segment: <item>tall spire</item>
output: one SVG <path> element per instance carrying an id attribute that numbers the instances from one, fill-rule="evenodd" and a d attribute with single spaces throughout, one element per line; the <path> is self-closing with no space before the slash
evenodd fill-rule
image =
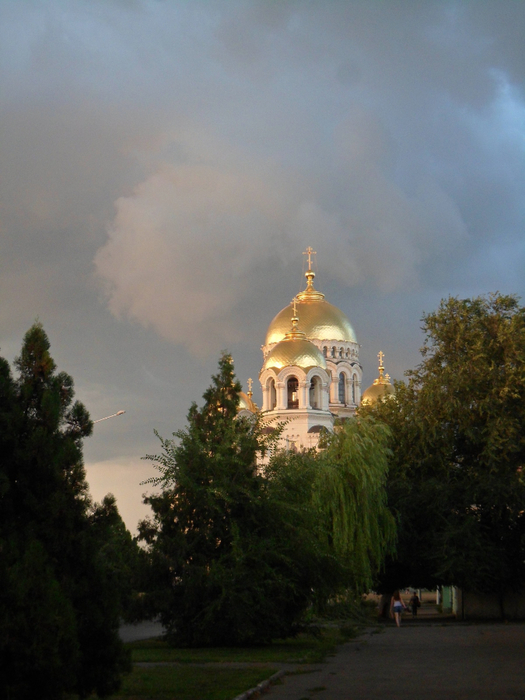
<path id="1" fill-rule="evenodd" d="M 312 255 L 316 255 L 316 252 L 309 246 L 303 253 L 303 255 L 307 255 L 308 259 L 308 268 L 305 274 L 307 281 L 307 285 L 306 290 L 298 294 L 296 298 L 300 301 L 315 300 L 323 300 L 325 295 L 314 289 L 313 282 L 315 274 L 312 268 Z"/>

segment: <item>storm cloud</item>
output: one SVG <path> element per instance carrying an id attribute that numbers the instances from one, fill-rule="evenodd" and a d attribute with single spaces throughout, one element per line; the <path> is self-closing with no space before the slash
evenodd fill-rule
<path id="1" fill-rule="evenodd" d="M 233 350 L 242 382 L 260 370 L 260 348 L 269 321 L 302 288 L 303 252 L 309 244 L 317 251 L 317 285 L 347 313 L 358 334 L 367 384 L 375 378 L 377 350 L 384 350 L 388 372 L 399 379 L 418 359 L 420 317 L 449 295 L 470 296 L 497 290 L 523 295 L 525 288 L 525 94 L 525 4 L 518 1 L 469 2 L 261 1 L 50 0 L 44 3 L 5 0 L 1 5 L 0 204 L 2 353 L 12 360 L 25 330 L 39 316 L 51 338 L 56 357 L 76 379 L 78 396 L 96 418 L 126 407 L 126 416 L 100 426 L 86 451 L 88 470 L 100 499 L 104 486 L 93 465 L 114 463 L 114 474 L 130 473 L 110 485 L 131 528 L 140 507 L 140 476 L 149 468 L 138 459 L 155 448 L 152 428 L 167 432 L 182 427 L 189 402 L 200 397 L 221 348 Z"/>

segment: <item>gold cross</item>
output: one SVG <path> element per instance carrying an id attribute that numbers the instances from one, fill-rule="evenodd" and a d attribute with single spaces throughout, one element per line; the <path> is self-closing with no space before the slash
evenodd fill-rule
<path id="1" fill-rule="evenodd" d="M 312 254 L 316 254 L 316 251 L 315 251 L 309 246 L 305 252 L 303 252 L 303 254 L 308 256 L 308 264 L 310 270 L 311 268 L 311 258 Z"/>
<path id="2" fill-rule="evenodd" d="M 383 367 L 383 362 L 384 354 L 381 350 L 378 354 L 379 361 L 380 367 L 380 368 Z"/>
<path id="3" fill-rule="evenodd" d="M 252 378 L 248 378 L 248 396 L 252 397 L 251 396 L 253 392 L 252 391 L 253 382 Z"/>

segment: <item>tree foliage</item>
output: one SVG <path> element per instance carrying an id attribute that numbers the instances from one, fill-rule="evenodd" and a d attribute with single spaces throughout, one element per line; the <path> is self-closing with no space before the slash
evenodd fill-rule
<path id="1" fill-rule="evenodd" d="M 190 645 L 256 643 L 289 635 L 311 603 L 350 585 L 357 589 L 369 581 L 391 539 L 391 523 L 384 508 L 385 429 L 364 420 L 355 432 L 345 426 L 328 444 L 321 461 L 312 453 L 276 452 L 261 474 L 256 462 L 272 446 L 259 418 L 248 420 L 237 417 L 240 386 L 235 379 L 231 357 L 224 355 L 200 410 L 194 403 L 188 414 L 188 428 L 174 434 L 176 440 L 161 440 L 162 453 L 150 457 L 161 474 L 149 482 L 162 488 L 159 494 L 145 498 L 153 509 L 153 518 L 142 523 L 139 529 L 154 561 L 155 605 L 173 643 Z"/>
<path id="2" fill-rule="evenodd" d="M 514 296 L 493 295 L 463 300 L 452 298 L 443 301 L 437 311 L 423 317 L 423 327 L 426 337 L 420 365 L 408 374 L 408 386 L 396 385 L 396 400 L 383 402 L 368 410 L 386 422 L 391 427 L 393 456 L 388 489 L 390 504 L 397 514 L 400 527 L 398 574 L 411 577 L 402 582 L 423 585 L 431 581 L 454 584 L 468 590 L 503 593 L 507 590 L 525 588 L 525 484 L 523 470 L 525 462 L 525 311 Z"/>
<path id="3" fill-rule="evenodd" d="M 98 557 L 102 564 L 110 581 L 118 603 L 121 618 L 128 623 L 133 623 L 150 618 L 148 610 L 144 607 L 142 593 L 147 585 L 148 569 L 149 565 L 146 553 L 138 544 L 127 528 L 118 510 L 115 497 L 111 494 L 107 494 L 100 503 L 93 504 L 89 511 L 89 516 L 92 532 L 99 542 Z"/>
<path id="4" fill-rule="evenodd" d="M 74 691 L 84 697 L 94 691 L 105 696 L 118 688 L 120 675 L 128 665 L 118 635 L 119 611 L 108 571 L 99 555 L 101 544 L 90 518 L 90 502 L 82 461 L 82 440 L 92 432 L 92 423 L 83 405 L 74 401 L 73 381 L 66 373 L 58 373 L 49 352 L 49 341 L 41 325 L 36 323 L 26 334 L 21 353 L 14 363 L 20 375 L 14 380 L 6 360 L 0 360 L 0 654 L 1 659 L 0 696 L 12 699 L 32 697 L 55 699 Z"/>
<path id="5" fill-rule="evenodd" d="M 336 426 L 334 433 L 326 435 L 325 447 L 316 460 L 317 464 L 313 494 L 314 503 L 322 515 L 329 538 L 337 557 L 350 564 L 350 576 L 346 584 L 359 594 L 371 588 L 387 554 L 393 554 L 396 537 L 395 521 L 387 506 L 386 487 L 389 454 L 389 429 L 368 416 L 357 420 L 352 419 Z"/>
<path id="6" fill-rule="evenodd" d="M 162 454 L 148 457 L 154 462 L 161 475 L 150 482 L 163 488 L 160 494 L 146 498 L 154 513 L 154 518 L 140 524 L 141 537 L 149 544 L 154 563 L 157 609 L 173 643 L 193 645 L 239 643 L 262 641 L 288 634 L 295 619 L 297 606 L 304 606 L 304 594 L 299 588 L 298 560 L 271 513 L 261 477 L 257 472 L 256 460 L 269 447 L 269 440 L 257 418 L 252 421 L 237 416 L 240 387 L 234 376 L 231 358 L 224 354 L 211 386 L 204 395 L 204 406 L 200 409 L 193 403 L 188 415 L 188 428 L 174 434 L 175 440 L 161 440 Z M 286 568 L 294 579 L 288 580 Z"/>

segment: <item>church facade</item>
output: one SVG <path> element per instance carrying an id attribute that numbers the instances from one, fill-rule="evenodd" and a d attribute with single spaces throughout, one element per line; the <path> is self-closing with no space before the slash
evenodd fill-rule
<path id="1" fill-rule="evenodd" d="M 263 399 L 261 410 L 253 403 L 251 380 L 249 380 L 249 391 L 240 395 L 239 415 L 249 415 L 260 410 L 269 427 L 284 423 L 280 446 L 286 449 L 307 449 L 317 447 L 322 429 L 332 431 L 336 418 L 350 418 L 361 403 L 362 369 L 359 358 L 359 346 L 354 330 L 345 314 L 326 300 L 325 295 L 315 289 L 312 262 L 313 249 L 307 248 L 308 269 L 305 273 L 306 288 L 275 316 L 268 329 L 262 350 L 263 363 L 259 376 Z M 379 377 L 363 396 L 364 400 L 376 400 L 381 395 L 394 392 L 388 375 L 384 376 L 383 353 L 379 353 Z"/>
<path id="2" fill-rule="evenodd" d="M 332 430 L 335 417 L 351 417 L 359 404 L 362 378 L 362 369 L 359 359 L 359 346 L 354 330 L 345 314 L 325 299 L 325 295 L 314 288 L 315 273 L 312 268 L 312 249 L 307 248 L 308 268 L 305 274 L 307 287 L 296 296 L 292 303 L 281 310 L 270 323 L 262 349 L 263 363 L 259 376 L 263 396 L 262 409 L 264 418 L 270 424 L 285 423 L 281 440 L 282 446 L 291 449 L 311 448 L 317 445 L 321 428 Z"/>

